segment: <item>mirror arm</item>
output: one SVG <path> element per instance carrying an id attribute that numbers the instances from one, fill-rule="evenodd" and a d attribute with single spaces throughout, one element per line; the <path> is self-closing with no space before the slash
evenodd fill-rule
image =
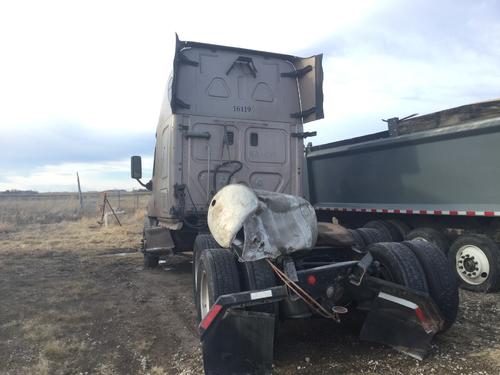
<path id="1" fill-rule="evenodd" d="M 152 191 L 152 182 L 151 179 L 148 183 L 144 184 L 140 179 L 136 179 L 138 183 L 149 191 Z"/>

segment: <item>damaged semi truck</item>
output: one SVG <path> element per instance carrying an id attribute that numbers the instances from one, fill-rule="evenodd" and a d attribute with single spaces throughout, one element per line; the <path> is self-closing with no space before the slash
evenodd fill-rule
<path id="1" fill-rule="evenodd" d="M 303 197 L 304 151 L 303 139 L 313 134 L 304 132 L 303 124 L 323 117 L 322 55 L 307 58 L 194 42 L 184 42 L 177 39 L 173 72 L 168 84 L 157 130 L 152 181 L 142 185 L 153 191 L 144 228 L 143 248 L 145 267 L 154 267 L 162 257 L 185 251 L 193 251 L 193 287 L 203 351 L 204 368 L 207 374 L 271 373 L 275 330 L 280 320 L 322 318 L 340 323 L 353 319 L 360 326 L 360 338 L 386 344 L 417 358 L 425 356 L 435 335 L 448 329 L 454 322 L 458 308 L 457 283 L 444 255 L 433 243 L 421 241 L 392 242 L 387 232 L 376 228 L 346 229 L 329 216 L 326 221 L 318 221 L 316 209 Z M 134 156 L 132 160 L 132 178 L 142 178 L 140 157 Z M 360 231 L 372 240 L 359 241 Z"/>

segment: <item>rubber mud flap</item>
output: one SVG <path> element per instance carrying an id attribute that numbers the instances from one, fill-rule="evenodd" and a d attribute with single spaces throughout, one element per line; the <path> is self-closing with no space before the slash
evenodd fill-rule
<path id="1" fill-rule="evenodd" d="M 275 319 L 274 314 L 260 312 L 236 310 L 229 309 L 214 328 L 208 331 L 202 340 L 203 362 L 206 375 L 261 374 L 271 374 L 272 370 L 274 339 L 274 329 Z"/>
<path id="2" fill-rule="evenodd" d="M 366 318 L 359 337 L 364 340 L 381 343 L 391 346 L 396 350 L 418 359 L 423 359 L 427 354 L 430 348 L 430 344 L 437 331 L 431 330 L 426 330 L 418 318 L 417 309 L 421 309 L 418 306 L 410 301 L 388 294 L 381 292 L 374 300 L 370 311 Z M 403 304 L 394 301 L 402 300 Z"/>

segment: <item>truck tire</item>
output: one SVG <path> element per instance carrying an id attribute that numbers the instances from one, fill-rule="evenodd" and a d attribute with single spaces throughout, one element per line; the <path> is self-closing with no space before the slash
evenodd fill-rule
<path id="1" fill-rule="evenodd" d="M 420 240 L 429 242 L 435 245 L 445 254 L 448 252 L 449 246 L 449 242 L 445 236 L 441 232 L 434 228 L 422 227 L 423 228 L 418 228 L 411 230 L 407 235 L 405 239 L 409 241 L 414 240 Z"/>
<path id="2" fill-rule="evenodd" d="M 359 228 L 355 230 L 359 233 L 363 240 L 366 246 L 367 246 L 374 243 L 383 242 L 391 242 L 391 238 L 387 233 L 386 231 L 381 231 L 377 229 L 371 228 Z"/>
<path id="3" fill-rule="evenodd" d="M 215 240 L 211 234 L 207 233 L 197 234 L 193 246 L 193 261 L 192 272 L 193 288 L 194 292 L 196 291 L 197 279 L 197 269 L 199 262 L 200 257 L 203 251 L 207 249 L 214 249 L 221 248 L 219 244 Z"/>
<path id="4" fill-rule="evenodd" d="M 491 292 L 496 290 L 500 287 L 499 282 L 500 251 L 496 243 L 486 235 L 473 234 L 459 236 L 451 246 L 448 255 L 448 259 L 453 269 L 457 273 L 460 286 L 464 289 L 479 292 Z"/>
<path id="5" fill-rule="evenodd" d="M 219 248 L 217 249 L 205 249 L 202 253 L 199 260 L 196 294 L 195 295 L 195 302 L 197 311 L 198 321 L 202 320 L 220 295 L 241 292 L 239 275 L 235 257 L 230 250 Z"/>
<path id="6" fill-rule="evenodd" d="M 410 249 L 401 243 L 386 242 L 382 243 L 371 244 L 367 249 L 373 257 L 380 265 L 377 276 L 385 280 L 393 282 L 423 292 L 428 292 L 428 287 L 424 271 L 417 258 Z"/>
<path id="7" fill-rule="evenodd" d="M 242 290 L 247 291 L 264 289 L 273 287 L 277 285 L 276 278 L 274 272 L 265 259 L 249 262 L 238 262 L 239 270 L 241 277 Z M 249 309 L 249 310 L 275 314 L 278 315 L 278 303 L 269 303 L 271 304 L 260 305 Z"/>
<path id="8" fill-rule="evenodd" d="M 399 230 L 393 225 L 386 221 L 380 220 L 373 220 L 366 223 L 362 228 L 371 228 L 376 229 L 385 234 L 390 241 L 399 242 L 403 240 Z"/>
<path id="9" fill-rule="evenodd" d="M 157 255 L 152 254 L 144 253 L 144 267 L 147 268 L 154 268 L 158 266 L 159 262 L 159 256 Z"/>
<path id="10" fill-rule="evenodd" d="M 361 234 L 357 232 L 357 230 L 348 229 L 348 230 L 351 234 L 354 240 L 354 247 L 359 250 L 364 250 L 366 246 L 366 245 Z"/>
<path id="11" fill-rule="evenodd" d="M 443 317 L 444 321 L 444 325 L 441 332 L 448 330 L 456 320 L 459 304 L 458 282 L 453 271 L 449 266 L 449 263 L 445 255 L 434 244 L 424 241 L 406 241 L 402 243 L 409 248 L 414 253 L 423 269 L 425 274 L 430 296 L 433 298 Z"/>

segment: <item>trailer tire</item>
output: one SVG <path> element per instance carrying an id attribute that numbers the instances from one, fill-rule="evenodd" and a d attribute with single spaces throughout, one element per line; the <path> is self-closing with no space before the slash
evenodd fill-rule
<path id="1" fill-rule="evenodd" d="M 364 250 L 366 246 L 365 242 L 363 239 L 363 238 L 360 233 L 357 232 L 357 230 L 348 229 L 348 230 L 351 234 L 354 240 L 354 246 L 359 250 Z"/>
<path id="2" fill-rule="evenodd" d="M 380 220 L 373 220 L 366 223 L 362 228 L 371 228 L 376 229 L 383 233 L 387 236 L 388 240 L 391 241 L 399 242 L 403 240 L 399 230 L 393 225 L 386 221 Z"/>
<path id="3" fill-rule="evenodd" d="M 359 233 L 363 240 L 366 246 L 370 245 L 371 244 L 382 242 L 389 242 L 392 240 L 389 236 L 386 231 L 381 231 L 377 229 L 371 228 L 359 228 L 355 230 Z"/>
<path id="4" fill-rule="evenodd" d="M 434 299 L 444 319 L 444 325 L 441 332 L 448 330 L 456 320 L 459 304 L 458 283 L 446 257 L 434 244 L 424 241 L 406 241 L 402 243 L 409 248 L 414 253 L 423 269 L 425 274 L 430 296 Z"/>
<path id="5" fill-rule="evenodd" d="M 464 235 L 457 238 L 450 248 L 448 255 L 448 259 L 456 274 L 462 288 L 467 290 L 479 292 L 490 292 L 498 290 L 500 286 L 499 270 L 500 266 L 500 251 L 496 243 L 486 235 L 474 234 Z M 471 266 L 474 266 L 478 274 L 477 276 L 472 273 Z M 467 262 L 466 259 L 472 259 Z"/>
<path id="6" fill-rule="evenodd" d="M 192 271 L 193 291 L 196 292 L 197 278 L 197 269 L 199 262 L 200 257 L 203 251 L 207 249 L 214 249 L 221 248 L 219 244 L 215 240 L 211 234 L 207 233 L 197 234 L 193 246 L 193 256 Z"/>
<path id="7" fill-rule="evenodd" d="M 157 255 L 152 254 L 144 253 L 144 267 L 147 268 L 154 268 L 158 266 L 159 262 L 159 256 Z"/>
<path id="8" fill-rule="evenodd" d="M 380 266 L 378 276 L 388 281 L 391 281 L 404 286 L 424 292 L 428 292 L 428 287 L 424 271 L 417 258 L 410 249 L 401 243 L 386 242 L 373 244 L 368 247 L 368 250 Z"/>
<path id="9" fill-rule="evenodd" d="M 236 293 L 241 291 L 239 275 L 235 257 L 231 251 L 227 249 L 217 248 L 219 249 L 205 249 L 202 253 L 199 259 L 196 294 L 195 299 L 198 321 L 200 321 L 208 312 L 219 296 L 232 293 Z"/>
<path id="10" fill-rule="evenodd" d="M 447 238 L 438 230 L 433 228 L 426 227 L 417 228 L 412 230 L 406 235 L 406 240 L 410 241 L 413 240 L 421 240 L 429 242 L 435 245 L 445 254 L 448 252 L 449 246 L 449 242 Z"/>

